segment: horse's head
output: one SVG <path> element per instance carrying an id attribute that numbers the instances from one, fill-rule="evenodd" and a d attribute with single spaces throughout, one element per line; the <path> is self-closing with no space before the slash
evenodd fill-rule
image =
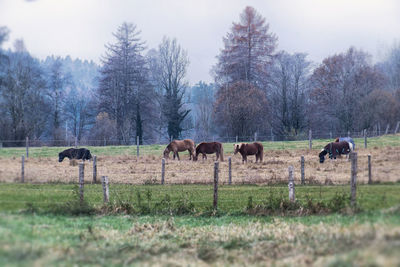
<path id="1" fill-rule="evenodd" d="M 59 155 L 59 162 L 62 162 L 65 157 L 64 153 L 60 152 Z"/>
<path id="2" fill-rule="evenodd" d="M 170 151 L 168 147 L 169 146 L 167 146 L 164 151 L 163 154 L 164 158 L 168 159 L 169 157 Z"/>
<path id="3" fill-rule="evenodd" d="M 320 163 L 323 163 L 325 159 L 325 154 L 326 156 L 327 152 L 325 149 L 322 149 L 320 153 L 319 152 Z"/>
<path id="4" fill-rule="evenodd" d="M 197 161 L 198 159 L 198 154 L 197 153 L 193 153 L 193 161 Z"/>
<path id="5" fill-rule="evenodd" d="M 85 159 L 90 160 L 92 159 L 92 154 L 91 156 L 90 150 L 87 150 L 86 152 Z"/>
<path id="6" fill-rule="evenodd" d="M 242 145 L 243 144 L 234 144 L 234 154 L 237 154 L 239 151 Z"/>

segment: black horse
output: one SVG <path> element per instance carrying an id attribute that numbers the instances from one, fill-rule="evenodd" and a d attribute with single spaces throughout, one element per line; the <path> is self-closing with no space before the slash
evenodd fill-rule
<path id="1" fill-rule="evenodd" d="M 92 159 L 92 156 L 89 149 L 83 148 L 76 149 L 74 148 L 69 148 L 71 149 L 67 149 L 59 153 L 59 162 L 62 162 L 65 157 L 69 158 L 70 160 L 73 159 L 77 159 L 88 160 Z"/>
<path id="2" fill-rule="evenodd" d="M 345 141 L 340 141 L 342 142 L 333 142 L 328 144 L 323 148 L 319 154 L 320 162 L 321 163 L 323 163 L 325 159 L 325 155 L 329 153 L 329 158 L 332 159 L 336 159 L 336 157 L 343 154 L 347 154 L 351 152 L 351 149 L 349 143 Z"/>

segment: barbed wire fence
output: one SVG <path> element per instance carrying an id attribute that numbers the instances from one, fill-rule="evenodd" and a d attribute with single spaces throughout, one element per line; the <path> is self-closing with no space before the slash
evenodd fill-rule
<path id="1" fill-rule="evenodd" d="M 84 184 L 97 184 L 99 179 L 96 159 L 88 166 L 94 166 L 86 172 L 86 181 L 85 177 L 85 163 L 79 163 L 78 175 L 74 175 L 70 183 L 79 186 L 79 198 L 82 202 L 85 195 L 89 195 L 92 202 L 96 203 L 107 202 L 117 197 L 121 194 L 130 193 L 132 189 L 122 189 L 117 186 L 121 184 L 146 185 L 163 184 L 167 185 L 188 184 L 205 184 L 205 187 L 190 191 L 192 202 L 196 204 L 212 204 L 214 209 L 218 209 L 218 202 L 225 206 L 244 205 L 241 195 L 254 196 L 254 203 L 265 201 L 265 195 L 272 191 L 278 194 L 287 194 L 290 201 L 307 201 L 307 194 L 311 191 L 319 190 L 319 200 L 328 200 L 332 193 L 332 187 L 334 192 L 348 193 L 351 197 L 351 206 L 356 202 L 356 184 L 370 184 L 382 182 L 379 178 L 375 178 L 373 174 L 373 161 L 370 154 L 361 158 L 354 152 L 350 162 L 341 161 L 346 164 L 343 178 L 331 179 L 319 180 L 309 173 L 308 168 L 314 171 L 314 161 L 310 161 L 309 157 L 303 155 L 298 159 L 297 164 L 284 164 L 277 162 L 284 174 L 276 176 L 271 175 L 261 169 L 252 169 L 255 165 L 250 165 L 245 168 L 237 168 L 246 164 L 239 165 L 237 160 L 232 165 L 232 158 L 228 157 L 228 163 L 221 164 L 216 162 L 213 169 L 211 164 L 200 165 L 200 170 L 196 170 L 192 167 L 184 168 L 188 163 L 166 164 L 164 158 L 160 163 L 160 169 L 139 172 L 139 175 L 150 174 L 152 179 L 141 180 L 137 184 L 135 181 L 127 182 L 123 180 L 114 179 L 112 174 L 101 176 L 102 190 L 91 188 L 85 189 Z M 55 192 L 65 197 L 58 200 L 35 201 L 35 204 L 64 203 L 72 198 L 73 189 L 48 189 L 39 187 L 26 189 L 17 189 L 23 196 L 25 192 L 44 195 L 50 191 Z M 25 156 L 21 156 L 21 167 L 20 180 L 14 182 L 29 183 L 39 183 L 48 182 L 29 178 L 29 169 L 26 165 Z M 261 187 L 261 193 L 255 194 L 259 188 L 250 188 L 246 191 L 229 190 L 231 185 L 240 185 L 263 184 L 268 186 Z M 209 195 L 209 200 L 197 200 L 195 194 L 205 194 Z M 174 181 L 174 176 L 178 173 L 189 178 Z M 16 200 L 9 200 L 1 199 L 0 203 L 5 204 L 15 203 Z M 30 200 L 20 200 L 21 204 L 28 204 Z M 153 191 L 164 191 L 154 187 Z M 9 190 L 0 188 L 0 192 Z M 223 198 L 218 200 L 218 193 Z M 200 181 L 193 178 L 200 177 Z M 156 200 L 149 202 L 156 204 Z M 360 161 L 366 166 L 361 166 Z M 294 188 L 299 188 L 298 193 Z M 331 164 L 328 168 L 334 168 Z M 374 195 L 368 197 L 378 197 Z"/>

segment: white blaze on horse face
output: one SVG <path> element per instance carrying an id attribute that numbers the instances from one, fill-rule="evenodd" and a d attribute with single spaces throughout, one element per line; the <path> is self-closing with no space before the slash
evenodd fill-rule
<path id="1" fill-rule="evenodd" d="M 234 154 L 237 154 L 239 149 L 239 145 L 238 144 L 234 144 Z"/>

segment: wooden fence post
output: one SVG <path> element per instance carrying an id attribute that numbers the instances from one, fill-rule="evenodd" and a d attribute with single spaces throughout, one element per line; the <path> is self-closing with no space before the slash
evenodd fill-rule
<path id="1" fill-rule="evenodd" d="M 347 137 L 350 137 L 350 131 L 347 132 Z"/>
<path id="2" fill-rule="evenodd" d="M 332 134 L 331 130 L 329 134 L 330 138 L 331 140 L 332 138 Z"/>
<path id="3" fill-rule="evenodd" d="M 24 183 L 24 165 L 25 159 L 24 155 L 22 155 L 21 160 L 21 183 Z"/>
<path id="4" fill-rule="evenodd" d="M 95 154 L 93 157 L 93 183 L 96 184 L 97 180 L 97 157 Z"/>
<path id="5" fill-rule="evenodd" d="M 29 158 L 29 137 L 26 137 L 26 158 Z"/>
<path id="6" fill-rule="evenodd" d="M 398 134 L 397 133 L 399 129 L 400 123 L 400 121 L 398 121 L 396 126 L 394 134 Z"/>
<path id="7" fill-rule="evenodd" d="M 371 161 L 371 156 L 369 153 L 368 158 L 368 184 L 372 184 L 372 176 Z"/>
<path id="8" fill-rule="evenodd" d="M 164 185 L 165 181 L 165 158 L 162 158 L 162 162 L 161 177 L 161 184 Z"/>
<path id="9" fill-rule="evenodd" d="M 364 148 L 367 148 L 367 131 L 368 130 L 364 129 Z"/>
<path id="10" fill-rule="evenodd" d="M 228 169 L 229 167 L 228 172 L 228 184 L 231 185 L 232 183 L 232 166 L 231 157 L 229 157 L 228 160 Z"/>
<path id="11" fill-rule="evenodd" d="M 238 143 L 238 136 L 236 134 L 236 142 L 234 143 Z"/>
<path id="12" fill-rule="evenodd" d="M 106 138 L 104 138 L 104 142 L 103 146 L 106 146 L 107 145 Z"/>
<path id="13" fill-rule="evenodd" d="M 79 186 L 80 202 L 82 203 L 84 199 L 84 163 L 82 162 L 80 163 L 79 164 Z"/>
<path id="14" fill-rule="evenodd" d="M 309 148 L 311 151 L 312 147 L 312 131 L 310 128 L 309 133 Z"/>
<path id="15" fill-rule="evenodd" d="M 357 173 L 357 152 L 353 152 L 350 154 L 351 158 L 351 194 L 350 203 L 351 207 L 355 207 L 356 203 L 356 191 Z"/>
<path id="16" fill-rule="evenodd" d="M 289 198 L 290 202 L 294 202 L 295 200 L 295 189 L 293 173 L 293 166 L 289 166 L 288 171 L 289 169 L 289 181 L 288 185 L 289 191 Z"/>
<path id="17" fill-rule="evenodd" d="M 254 135 L 254 142 L 258 141 L 257 140 L 257 132 L 255 132 Z"/>
<path id="18" fill-rule="evenodd" d="M 214 190 L 213 207 L 215 211 L 216 211 L 218 207 L 218 175 L 219 163 L 217 160 L 214 164 Z"/>
<path id="19" fill-rule="evenodd" d="M 78 139 L 79 138 L 75 137 L 75 148 L 79 147 L 78 146 Z"/>
<path id="20" fill-rule="evenodd" d="M 104 203 L 110 202 L 109 201 L 109 185 L 108 176 L 102 176 L 102 181 L 103 193 L 103 197 Z"/>
<path id="21" fill-rule="evenodd" d="M 303 154 L 301 157 L 301 184 L 304 185 L 305 183 L 305 162 Z"/>
<path id="22" fill-rule="evenodd" d="M 385 135 L 387 135 L 389 131 L 390 125 L 388 122 L 386 129 L 385 130 Z"/>
<path id="23" fill-rule="evenodd" d="M 271 128 L 271 141 L 274 141 L 273 128 Z"/>
<path id="24" fill-rule="evenodd" d="M 381 134 L 381 126 L 379 121 L 378 123 L 378 127 L 377 125 L 378 131 L 378 136 L 382 135 Z"/>

